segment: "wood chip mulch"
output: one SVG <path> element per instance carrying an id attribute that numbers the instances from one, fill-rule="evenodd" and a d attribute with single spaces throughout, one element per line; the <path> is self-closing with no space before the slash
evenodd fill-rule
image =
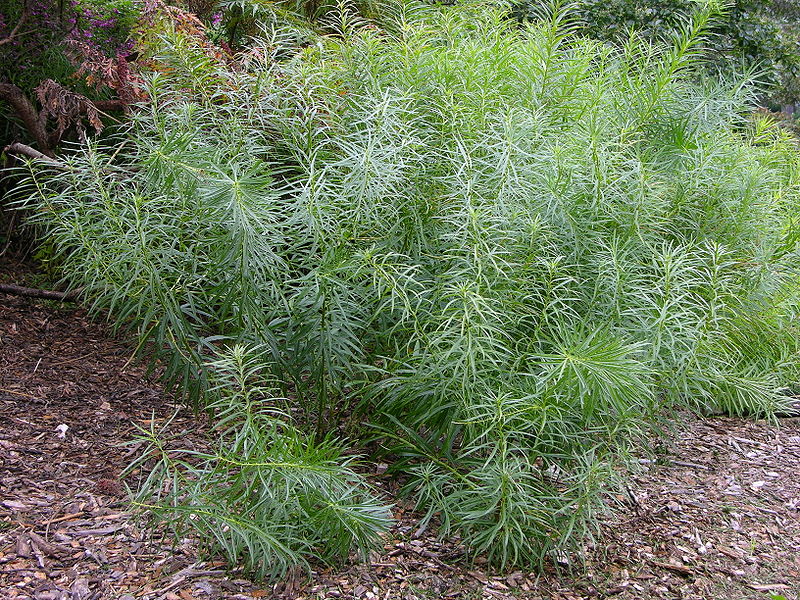
<path id="1" fill-rule="evenodd" d="M 271 585 L 249 581 L 220 561 L 199 555 L 191 539 L 174 544 L 146 529 L 129 514 L 119 474 L 138 448 L 129 444 L 139 427 L 162 423 L 178 411 L 172 430 L 187 444 L 203 445 L 204 422 L 179 408 L 131 357 L 133 345 L 111 336 L 106 327 L 90 321 L 79 307 L 11 296 L 0 296 L 0 598 L 12 600 L 162 599 L 166 600 L 278 598 L 304 599 L 349 598 L 384 600 L 510 598 L 576 600 L 599 598 L 633 599 L 800 599 L 800 419 L 784 419 L 778 426 L 740 419 L 688 417 L 679 431 L 665 440 L 655 462 L 643 458 L 625 493 L 608 500 L 617 510 L 605 520 L 601 537 L 584 548 L 581 566 L 574 558 L 572 574 L 492 573 L 480 560 L 469 562 L 457 540 L 438 540 L 432 530 L 420 530 L 418 517 L 401 503 L 395 508 L 397 523 L 367 564 L 352 563 L 337 569 L 323 568 Z M 388 487 L 379 464 L 372 478 Z"/>

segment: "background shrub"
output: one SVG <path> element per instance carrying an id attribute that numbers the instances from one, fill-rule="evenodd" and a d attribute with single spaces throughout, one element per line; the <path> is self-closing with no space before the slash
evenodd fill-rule
<path id="1" fill-rule="evenodd" d="M 25 10 L 30 13 L 21 30 L 25 33 L 0 46 L 0 80 L 18 85 L 23 91 L 30 93 L 45 79 L 52 79 L 67 87 L 89 92 L 91 88 L 78 79 L 72 77 L 81 62 L 78 58 L 81 47 L 85 46 L 103 56 L 116 57 L 118 52 L 128 54 L 132 48 L 128 38 L 131 29 L 135 24 L 139 9 L 135 0 L 67 0 L 57 2 L 53 0 L 12 0 L 4 4 L 0 14 L 0 40 L 10 35 Z"/>
<path id="2" fill-rule="evenodd" d="M 707 49 L 713 68 L 726 70 L 742 68 L 742 61 L 747 65 L 755 65 L 763 71 L 763 80 L 770 85 L 773 101 L 791 104 L 800 102 L 800 28 L 796 3 L 789 2 L 754 0 L 733 0 L 720 3 L 725 9 L 708 30 L 711 35 Z M 683 24 L 698 6 L 697 0 L 579 0 L 572 5 L 580 21 L 580 32 L 596 39 L 623 43 L 633 31 L 650 39 L 662 39 Z M 519 18 L 536 17 L 544 3 L 534 0 L 517 4 L 515 12 Z"/>

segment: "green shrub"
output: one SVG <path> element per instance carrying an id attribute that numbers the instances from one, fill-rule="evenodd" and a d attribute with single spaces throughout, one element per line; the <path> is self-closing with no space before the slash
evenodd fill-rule
<path id="1" fill-rule="evenodd" d="M 711 11 L 683 23 L 668 46 L 633 39 L 620 49 L 577 36 L 570 14 L 557 11 L 538 24 L 519 29 L 500 11 L 483 6 L 433 9 L 410 5 L 398 14 L 394 34 L 355 25 L 297 51 L 277 32 L 232 71 L 168 28 L 156 53 L 162 69 L 148 80 L 151 105 L 139 111 L 118 142 L 78 149 L 61 172 L 31 172 L 28 201 L 67 281 L 122 326 L 131 327 L 166 366 L 168 376 L 201 404 L 209 385 L 207 360 L 223 344 L 260 345 L 262 362 L 322 441 L 326 432 L 367 420 L 423 512 L 501 565 L 537 563 L 564 551 L 590 533 L 617 467 L 649 431 L 653 416 L 677 406 L 770 416 L 783 402 L 782 390 L 798 383 L 798 163 L 797 143 L 765 118 L 750 116 L 755 92 L 747 81 L 709 78 L 701 57 Z M 237 489 L 224 473 L 218 506 Z"/>
<path id="2" fill-rule="evenodd" d="M 724 13 L 715 19 L 709 31 L 713 36 L 707 48 L 710 67 L 723 70 L 742 69 L 742 63 L 756 67 L 762 72 L 761 79 L 770 85 L 777 100 L 788 103 L 800 102 L 800 29 L 797 18 L 797 8 L 786 2 L 768 2 L 753 0 L 726 0 L 716 3 L 724 7 Z M 580 20 L 580 32 L 596 39 L 624 43 L 634 31 L 648 39 L 663 39 L 686 22 L 698 5 L 698 0 L 579 0 L 571 5 Z M 515 11 L 517 18 L 537 18 L 543 4 L 548 4 L 539 0 L 529 0 L 516 4 Z"/>
<path id="3" fill-rule="evenodd" d="M 345 24 L 379 24 L 384 27 L 391 26 L 402 3 L 394 0 L 176 0 L 177 4 L 186 8 L 199 17 L 207 24 L 211 38 L 235 48 L 247 47 L 249 43 L 275 28 L 283 29 L 285 34 L 290 27 L 296 44 L 311 43 L 315 32 L 336 32 Z"/>
<path id="4" fill-rule="evenodd" d="M 354 471 L 355 461 L 342 458 L 340 448 L 330 440 L 315 442 L 290 424 L 288 417 L 277 408 L 276 390 L 259 384 L 259 350 L 236 346 L 209 365 L 213 380 L 208 408 L 212 412 L 219 435 L 216 453 L 170 447 L 166 423 L 164 431 L 144 430 L 134 443 L 146 442 L 140 457 L 126 471 L 142 475 L 133 506 L 150 518 L 165 524 L 179 540 L 191 532 L 210 549 L 221 551 L 232 565 L 239 563 L 255 576 L 283 577 L 290 568 L 308 565 L 308 557 L 329 561 L 346 558 L 354 548 L 364 556 L 381 541 L 379 535 L 390 525 L 390 513 L 363 477 Z"/>

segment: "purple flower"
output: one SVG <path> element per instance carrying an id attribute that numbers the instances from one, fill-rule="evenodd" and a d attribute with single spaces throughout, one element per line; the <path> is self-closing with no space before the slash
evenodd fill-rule
<path id="1" fill-rule="evenodd" d="M 219 26 L 222 21 L 222 14 L 219 12 L 212 14 L 211 20 L 211 24 L 214 28 L 215 27 Z"/>

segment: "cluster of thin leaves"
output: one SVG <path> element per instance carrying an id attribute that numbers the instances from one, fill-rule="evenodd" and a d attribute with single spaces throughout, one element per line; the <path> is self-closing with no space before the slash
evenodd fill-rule
<path id="1" fill-rule="evenodd" d="M 165 361 L 169 376 L 196 399 L 208 386 L 205 357 L 225 343 L 259 344 L 266 349 L 260 360 L 322 434 L 345 419 L 369 421 L 425 515 L 501 565 L 540 563 L 589 533 L 617 463 L 648 430 L 654 416 L 676 406 L 770 416 L 798 382 L 798 226 L 800 154 L 794 141 L 765 118 L 750 116 L 754 91 L 746 81 L 709 79 L 699 65 L 710 9 L 701 10 L 668 44 L 657 45 L 634 37 L 620 50 L 574 36 L 568 12 L 555 10 L 523 30 L 489 6 L 426 9 L 410 4 L 398 12 L 393 33 L 355 24 L 300 49 L 288 50 L 280 29 L 251 47 L 235 71 L 215 63 L 181 36 L 166 30 L 148 92 L 153 104 L 140 112 L 121 142 L 80 149 L 63 172 L 31 175 L 31 201 L 68 281 L 123 325 L 137 328 L 143 344 Z"/>
<path id="2" fill-rule="evenodd" d="M 277 408 L 280 402 L 275 389 L 258 384 L 263 363 L 257 350 L 236 346 L 208 365 L 214 383 L 208 393 L 219 436 L 214 452 L 182 449 L 170 443 L 169 421 L 161 429 L 142 429 L 133 444 L 145 443 L 145 450 L 126 470 L 129 477 L 140 475 L 133 505 L 172 531 L 179 540 L 191 533 L 205 545 L 224 554 L 230 564 L 239 564 L 256 577 L 280 578 L 296 566 L 308 566 L 309 557 L 327 562 L 345 558 L 355 549 L 364 557 L 380 540 L 379 535 L 390 525 L 390 513 L 363 477 L 353 470 L 353 460 L 341 459 L 341 448 L 329 440 L 317 441 L 289 424 L 289 418 Z"/>

